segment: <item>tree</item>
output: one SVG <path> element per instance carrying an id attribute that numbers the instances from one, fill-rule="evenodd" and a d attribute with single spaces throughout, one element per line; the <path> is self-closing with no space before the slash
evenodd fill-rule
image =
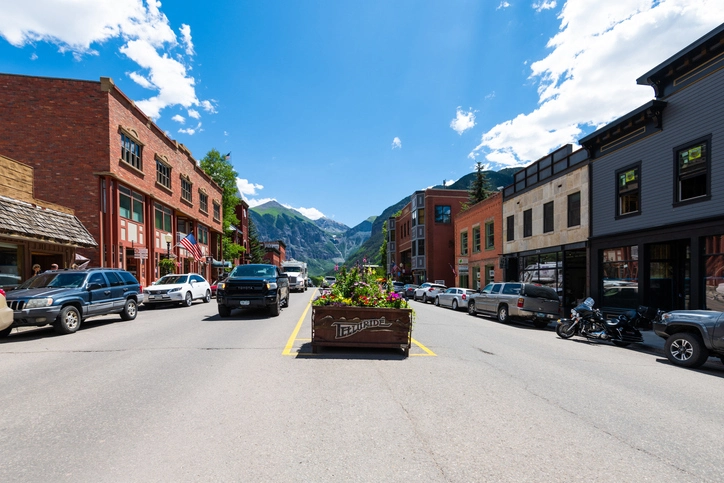
<path id="1" fill-rule="evenodd" d="M 235 212 L 236 208 L 240 200 L 237 195 L 238 189 L 236 182 L 237 178 L 237 174 L 230 162 L 215 149 L 211 149 L 200 162 L 200 166 L 222 189 L 222 252 L 224 258 L 230 260 L 238 258 L 245 251 L 244 247 L 233 242 L 230 226 L 238 226 L 239 222 Z"/>
<path id="2" fill-rule="evenodd" d="M 254 223 L 249 216 L 249 234 L 248 238 L 249 244 L 249 256 L 251 263 L 265 263 L 264 257 L 265 253 L 264 247 L 261 243 L 258 238 L 258 233 Z"/>
<path id="3" fill-rule="evenodd" d="M 476 175 L 471 184 L 469 189 L 468 200 L 464 208 L 469 208 L 477 203 L 486 199 L 489 197 L 491 191 L 489 188 L 489 181 L 483 170 L 483 166 L 481 162 L 476 162 Z"/>

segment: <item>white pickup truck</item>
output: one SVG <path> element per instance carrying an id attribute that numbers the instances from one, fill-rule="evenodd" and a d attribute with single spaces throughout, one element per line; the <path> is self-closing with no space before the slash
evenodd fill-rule
<path id="1" fill-rule="evenodd" d="M 283 273 L 287 274 L 289 281 L 289 285 L 290 291 L 296 291 L 303 292 L 307 290 L 307 281 L 308 277 L 307 264 L 303 262 L 292 259 L 291 260 L 283 261 L 281 265 L 281 269 Z"/>

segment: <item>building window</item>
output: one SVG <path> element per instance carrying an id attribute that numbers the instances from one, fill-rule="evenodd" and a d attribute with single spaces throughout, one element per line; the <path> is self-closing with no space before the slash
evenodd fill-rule
<path id="1" fill-rule="evenodd" d="M 568 227 L 579 226 L 580 224 L 580 192 L 576 192 L 568 196 L 568 212 L 567 210 Z"/>
<path id="2" fill-rule="evenodd" d="M 156 160 L 156 182 L 161 185 L 167 188 L 171 189 L 171 179 L 170 177 L 171 169 L 169 166 L 157 159 Z"/>
<path id="3" fill-rule="evenodd" d="M 710 236 L 703 239 L 704 251 L 703 257 L 704 263 L 703 284 L 704 282 L 704 303 L 702 308 L 711 310 L 724 311 L 724 282 L 724 235 Z"/>
<path id="4" fill-rule="evenodd" d="M 475 226 L 477 227 L 473 227 L 472 243 L 473 245 L 472 249 L 473 253 L 481 252 L 480 251 L 481 247 L 480 232 L 480 226 Z"/>
<path id="5" fill-rule="evenodd" d="M 156 203 L 154 204 L 155 220 L 155 228 L 170 233 L 172 230 L 172 213 L 171 209 L 165 206 Z"/>
<path id="6" fill-rule="evenodd" d="M 418 212 L 418 225 L 424 225 L 425 221 L 425 209 L 423 208 L 421 208 L 417 210 Z"/>
<path id="7" fill-rule="evenodd" d="M 532 237 L 532 209 L 523 211 L 523 237 Z"/>
<path id="8" fill-rule="evenodd" d="M 601 285 L 602 293 L 600 306 L 605 307 L 634 308 L 639 305 L 638 262 L 638 246 L 634 245 L 607 249 L 602 251 L 602 278 Z"/>
<path id="9" fill-rule="evenodd" d="M 418 246 L 417 250 L 417 254 L 418 256 L 422 256 L 425 255 L 425 250 L 424 239 L 420 239 L 418 240 L 417 241 L 417 246 Z"/>
<path id="10" fill-rule="evenodd" d="M 617 203 L 618 207 L 617 216 L 631 215 L 640 213 L 640 162 L 638 165 L 629 167 L 616 172 L 617 184 Z"/>
<path id="11" fill-rule="evenodd" d="M 414 227 L 417 225 L 417 212 L 416 210 L 411 212 L 411 226 Z"/>
<path id="12" fill-rule="evenodd" d="M 515 237 L 514 236 L 514 226 L 515 228 L 514 221 L 514 215 L 509 215 L 506 220 L 507 226 L 507 238 L 506 236 L 507 241 L 514 241 Z"/>
<path id="13" fill-rule="evenodd" d="M 491 221 L 485 224 L 485 250 L 494 249 L 494 222 Z"/>
<path id="14" fill-rule="evenodd" d="M 460 233 L 460 243 L 461 249 L 460 254 L 465 256 L 468 255 L 468 231 L 464 231 Z"/>
<path id="15" fill-rule="evenodd" d="M 435 205 L 435 223 L 444 223 L 449 224 L 451 221 L 451 207 L 448 205 Z"/>
<path id="16" fill-rule="evenodd" d="M 137 142 L 133 140 L 124 133 L 121 133 L 121 159 L 138 170 L 142 170 L 141 146 Z"/>
<path id="17" fill-rule="evenodd" d="M 221 211 L 221 205 L 214 201 L 213 206 L 213 217 L 215 221 L 220 221 L 221 217 L 220 215 Z"/>
<path id="18" fill-rule="evenodd" d="M 201 212 L 208 213 L 208 195 L 202 192 L 199 192 L 199 207 Z"/>
<path id="19" fill-rule="evenodd" d="M 192 183 L 186 178 L 182 177 L 181 179 L 182 199 L 189 202 L 192 202 Z"/>
<path id="20" fill-rule="evenodd" d="M 554 231 L 554 203 L 552 200 L 551 202 L 545 203 L 543 207 L 543 232 L 548 233 Z"/>
<path id="21" fill-rule="evenodd" d="M 208 229 L 207 228 L 202 226 L 198 226 L 197 233 L 198 237 L 197 240 L 199 244 L 208 245 L 209 235 Z"/>
<path id="22" fill-rule="evenodd" d="M 132 191 L 124 186 L 119 186 L 119 213 L 121 217 L 132 220 L 139 223 L 143 223 L 144 207 L 144 199 L 143 195 Z"/>
<path id="23" fill-rule="evenodd" d="M 710 193 L 709 187 L 710 183 L 710 168 L 709 145 L 710 137 L 696 141 L 675 149 L 676 155 L 676 197 L 675 202 L 684 202 L 697 199 L 706 199 Z"/>

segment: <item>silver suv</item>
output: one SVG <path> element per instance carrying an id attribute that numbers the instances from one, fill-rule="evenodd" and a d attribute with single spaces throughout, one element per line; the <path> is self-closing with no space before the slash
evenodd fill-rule
<path id="1" fill-rule="evenodd" d="M 560 301 L 555 289 L 537 284 L 514 282 L 509 283 L 492 283 L 470 297 L 468 304 L 468 314 L 473 315 L 481 314 L 496 315 L 499 322 L 506 323 L 513 319 L 531 320 L 536 328 L 544 328 L 552 321 L 560 318 Z"/>

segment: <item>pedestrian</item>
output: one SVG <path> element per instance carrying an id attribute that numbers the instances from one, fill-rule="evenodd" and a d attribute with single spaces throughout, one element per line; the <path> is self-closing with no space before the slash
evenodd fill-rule
<path id="1" fill-rule="evenodd" d="M 50 271 L 51 270 L 58 270 L 59 268 L 58 264 L 54 263 L 52 264 L 51 265 Z"/>
<path id="2" fill-rule="evenodd" d="M 32 266 L 33 274 L 34 276 L 39 274 L 41 270 L 41 266 L 39 264 L 35 264 Z"/>

